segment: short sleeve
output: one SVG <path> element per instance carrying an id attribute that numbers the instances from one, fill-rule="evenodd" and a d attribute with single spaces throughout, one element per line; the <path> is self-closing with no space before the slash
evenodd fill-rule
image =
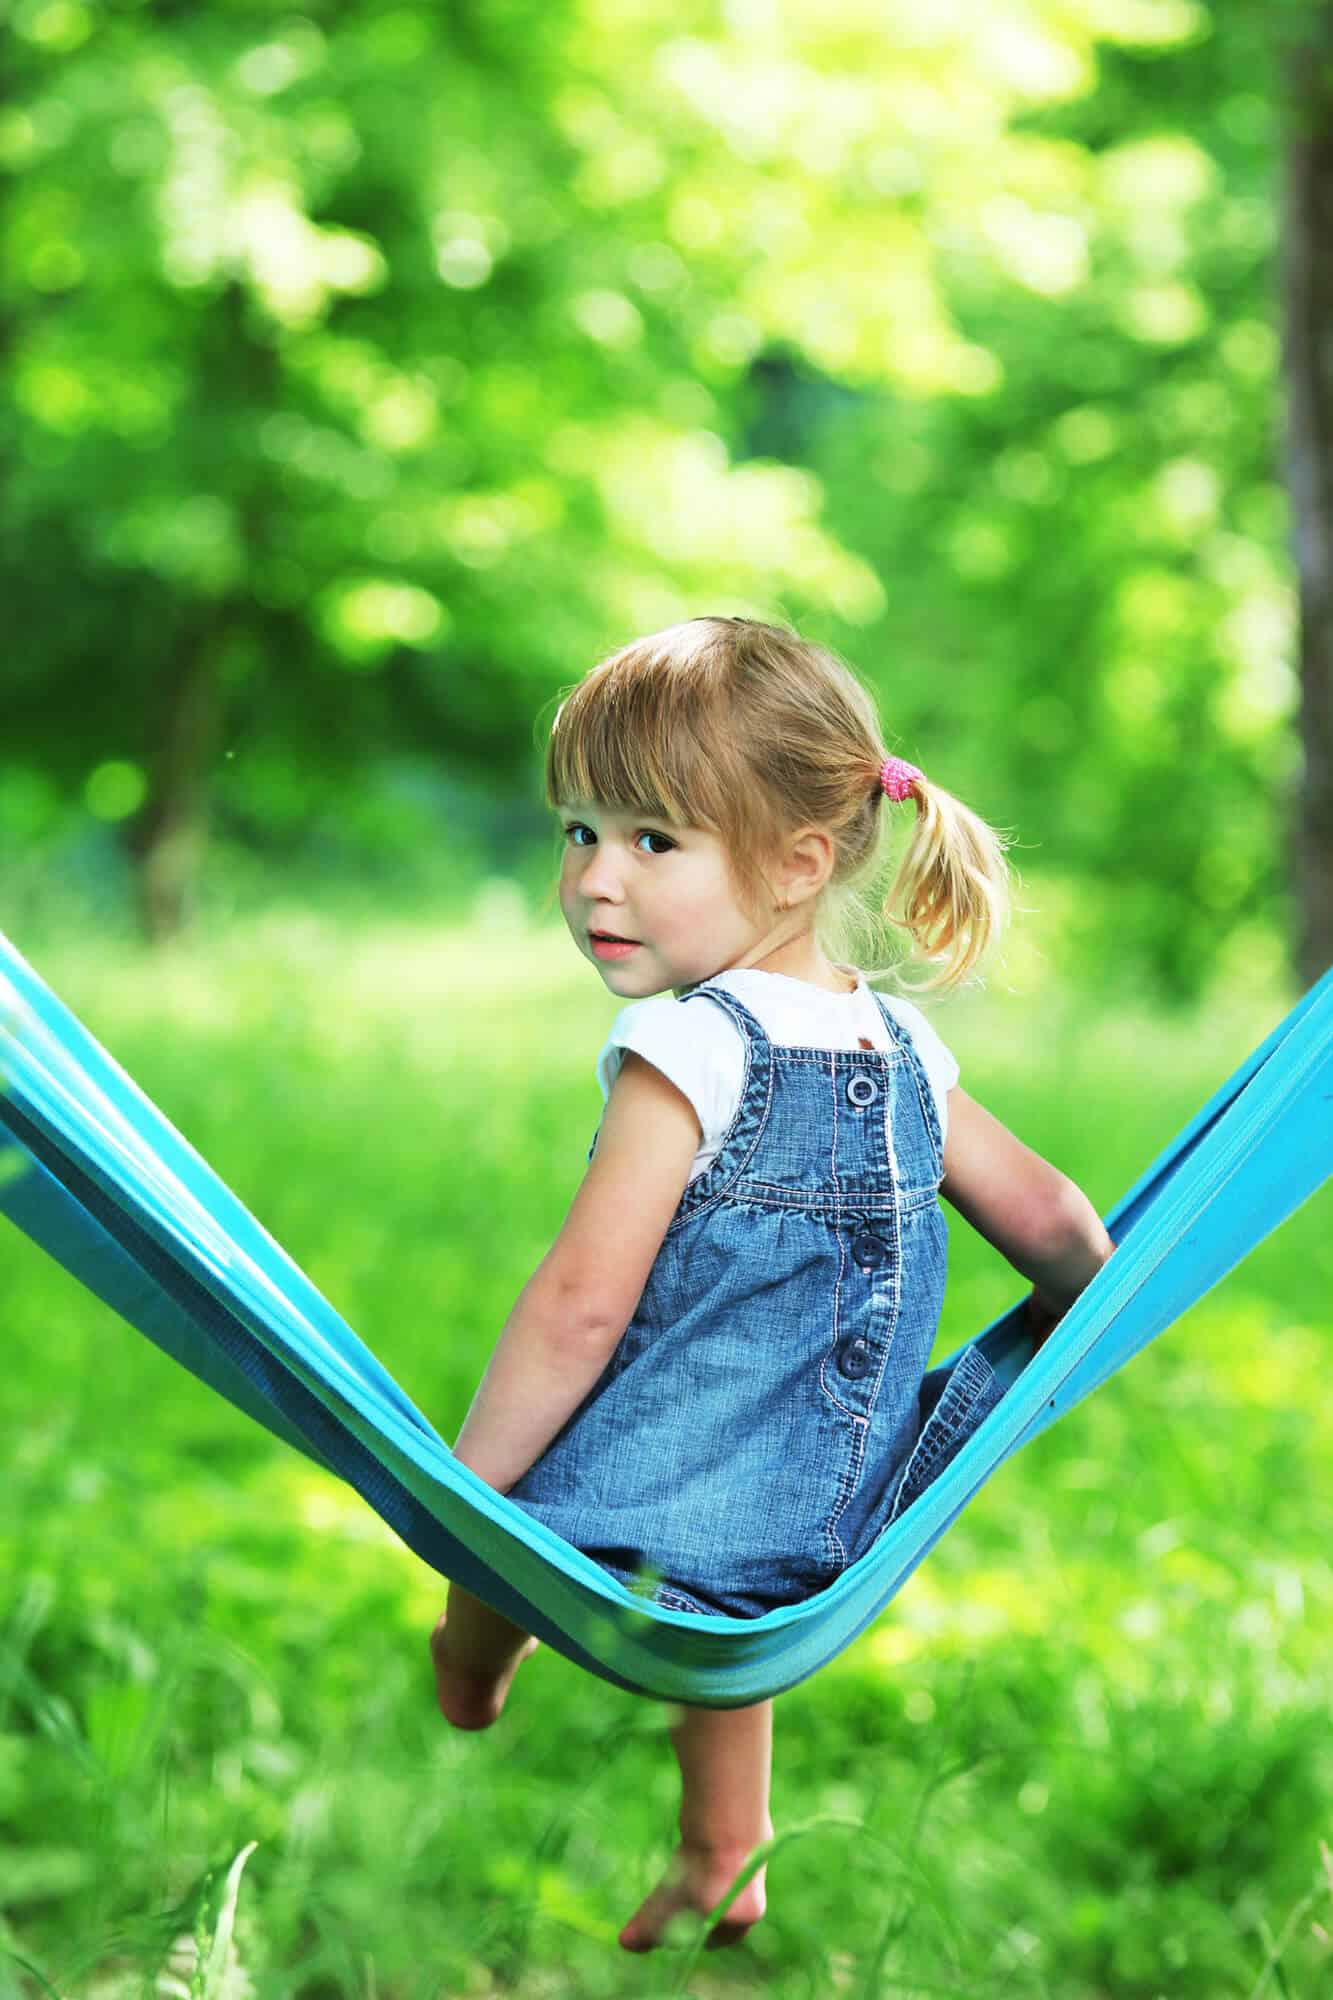
<path id="1" fill-rule="evenodd" d="M 702 1134 L 701 1149 L 713 1148 L 732 1122 L 739 1100 L 744 1071 L 744 1044 L 730 1017 L 716 1005 L 686 1007 L 671 994 L 631 1003 L 619 1012 L 596 1063 L 597 1080 L 606 1101 L 627 1049 L 631 1049 L 655 1065 L 688 1099 L 698 1115 Z"/>
<path id="2" fill-rule="evenodd" d="M 913 1004 L 896 995 L 883 995 L 896 1019 L 909 1033 L 933 1091 L 939 1117 L 942 1139 L 947 1136 L 948 1122 L 947 1095 L 959 1081 L 960 1065 L 923 1012 Z"/>

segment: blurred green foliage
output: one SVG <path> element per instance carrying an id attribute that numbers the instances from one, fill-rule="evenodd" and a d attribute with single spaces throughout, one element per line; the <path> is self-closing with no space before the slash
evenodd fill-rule
<path id="1" fill-rule="evenodd" d="M 1296 12 L 1181 0 L 1052 0 L 920 9 L 913 0 L 499 1 L 457 6 L 12 0 L 0 127 L 0 310 L 11 390 L 0 411 L 9 493 L 0 580 L 10 624 L 0 749 L 0 843 L 11 870 L 22 855 L 127 895 L 110 843 L 157 825 L 164 799 L 270 869 L 295 856 L 380 870 L 434 843 L 467 875 L 530 876 L 543 845 L 537 746 L 557 691 L 629 635 L 711 608 L 782 617 L 842 650 L 880 689 L 886 736 L 1020 842 L 1016 855 L 1035 900 L 1059 911 L 1060 959 L 1108 988 L 1187 1000 L 1221 967 L 1272 965 L 1292 927 L 1285 838 L 1299 776 L 1285 508 L 1275 446 L 1276 38 Z"/>
<path id="2" fill-rule="evenodd" d="M 770 1914 L 741 1950 L 693 1968 L 676 1951 L 629 1967 L 614 1934 L 666 1861 L 677 1791 L 661 1705 L 628 1698 L 543 1649 L 523 1669 L 501 1724 L 481 1738 L 451 1734 L 436 1713 L 425 1646 L 443 1586 L 349 1489 L 251 1424 L 124 1325 L 12 1229 L 3 1240 L 6 1359 L 0 1401 L 0 1997 L 32 2000 L 39 1969 L 62 2000 L 140 2000 L 208 1915 L 207 1882 L 256 1840 L 237 1899 L 235 2000 L 625 1999 L 626 1995 L 1087 2000 L 1314 2000 L 1327 1989 L 1331 1900 L 1318 1843 L 1333 1838 L 1327 1665 L 1333 1629 L 1326 1326 L 1333 1243 L 1321 1195 L 1130 1366 L 997 1473 L 878 1622 L 825 1671 L 777 1702 L 774 1816 L 790 1839 L 770 1864 Z M 496 1332 L 571 1200 L 598 1111 L 592 1061 L 614 1011 L 558 927 L 346 923 L 285 907 L 158 957 L 71 937 L 38 967 L 362 1334 L 446 1437 L 454 1435 Z M 972 1093 L 1109 1206 L 1286 1007 L 1270 989 L 1169 1025 L 1085 994 L 1050 997 L 1036 1068 L 1031 1004 L 971 994 L 932 1010 Z M 955 1215 L 941 1350 L 948 1351 L 1013 1302 L 1021 1283 Z"/>

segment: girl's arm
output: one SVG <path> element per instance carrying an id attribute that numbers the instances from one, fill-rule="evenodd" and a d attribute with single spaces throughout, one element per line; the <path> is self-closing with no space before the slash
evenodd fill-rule
<path id="1" fill-rule="evenodd" d="M 1074 1181 L 1029 1148 L 960 1088 L 951 1090 L 941 1193 L 1036 1289 L 1033 1323 L 1040 1336 L 1049 1331 L 1116 1248 L 1091 1202 Z"/>
<path id="2" fill-rule="evenodd" d="M 701 1138 L 700 1122 L 689 1100 L 651 1062 L 627 1050 L 606 1104 L 592 1160 L 555 1243 L 523 1289 L 498 1339 L 454 1448 L 456 1458 L 503 1493 L 536 1461 L 601 1374 L 637 1305 L 658 1250 L 679 1203 Z"/>

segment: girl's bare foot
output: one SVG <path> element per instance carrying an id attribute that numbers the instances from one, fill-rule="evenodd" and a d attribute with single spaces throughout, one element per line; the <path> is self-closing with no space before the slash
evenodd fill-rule
<path id="1" fill-rule="evenodd" d="M 491 1726 L 500 1716 L 517 1667 L 536 1649 L 538 1641 L 454 1584 L 450 1590 L 447 1608 L 435 1625 L 430 1643 L 439 1707 L 454 1728 L 478 1730 Z"/>
<path id="2" fill-rule="evenodd" d="M 673 1919 L 686 1912 L 705 1917 L 725 1895 L 753 1850 L 701 1850 L 681 1845 L 673 1856 L 664 1878 L 621 1931 L 618 1943 L 631 1952 L 647 1952 L 665 1940 Z M 706 1949 L 715 1949 L 737 1943 L 765 1912 L 764 1870 L 762 1866 L 740 1891 L 706 1939 Z"/>

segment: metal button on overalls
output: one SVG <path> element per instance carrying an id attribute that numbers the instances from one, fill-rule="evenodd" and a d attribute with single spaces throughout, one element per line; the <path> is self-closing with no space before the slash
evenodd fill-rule
<path id="1" fill-rule="evenodd" d="M 879 1087 L 876 1081 L 868 1075 L 858 1073 L 851 1078 L 847 1085 L 847 1096 L 853 1104 L 863 1107 L 873 1102 L 879 1094 Z"/>

